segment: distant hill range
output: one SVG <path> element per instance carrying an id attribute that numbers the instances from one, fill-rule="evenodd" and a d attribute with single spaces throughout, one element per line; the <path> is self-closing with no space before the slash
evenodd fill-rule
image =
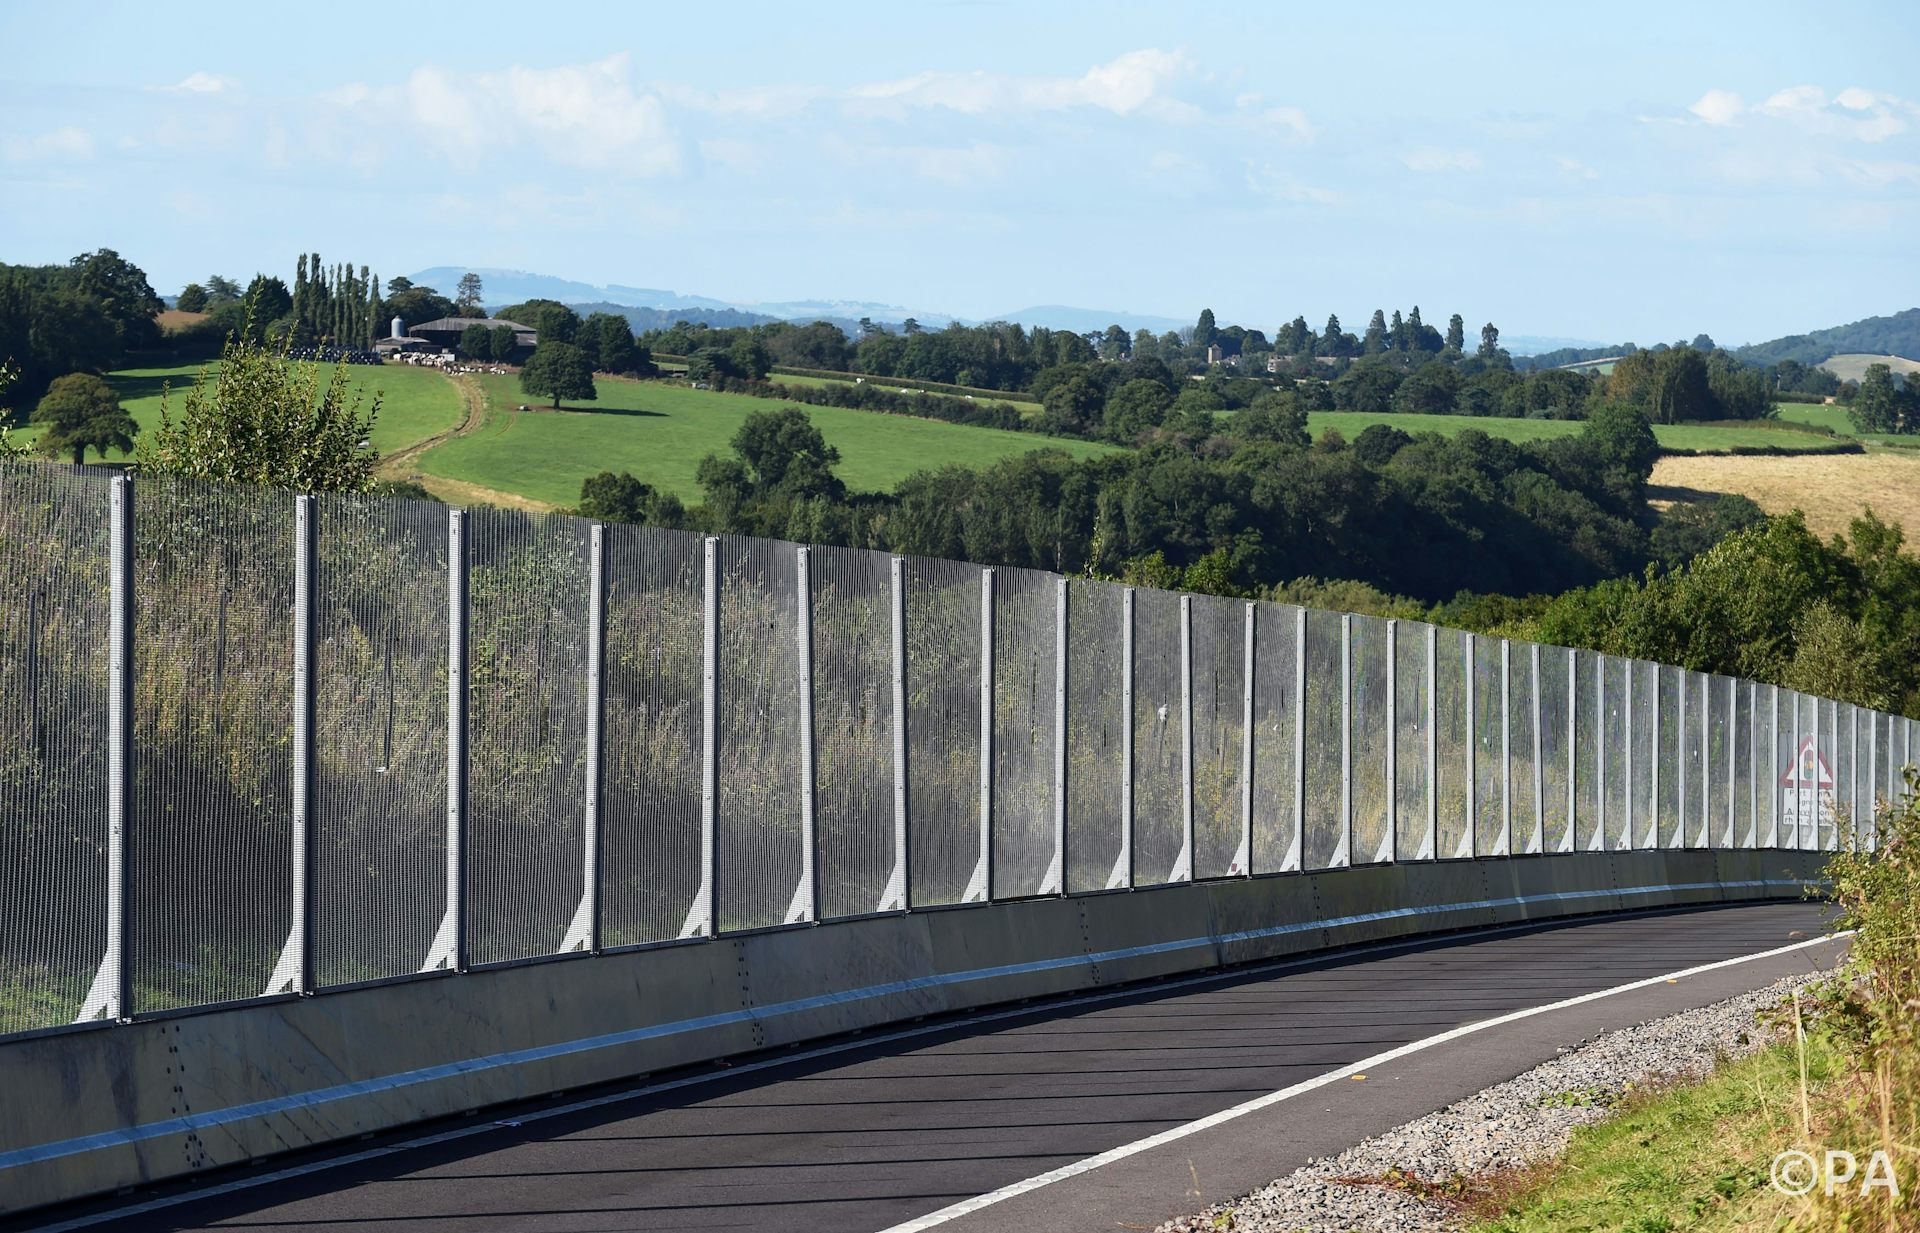
<path id="1" fill-rule="evenodd" d="M 1741 347 L 1733 353 L 1749 363 L 1764 365 L 1792 359 L 1808 365 L 1819 365 L 1836 356 L 1864 355 L 1901 357 L 1920 361 L 1920 306 L 1886 316 L 1872 317 L 1844 325 Z"/>

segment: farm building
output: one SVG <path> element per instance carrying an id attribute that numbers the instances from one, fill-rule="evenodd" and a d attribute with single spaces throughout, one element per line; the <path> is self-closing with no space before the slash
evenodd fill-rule
<path id="1" fill-rule="evenodd" d="M 438 319 L 413 326 L 409 332 L 409 337 L 425 343 L 431 349 L 452 350 L 456 348 L 463 332 L 471 326 L 478 325 L 490 331 L 502 326 L 510 327 L 515 333 L 515 353 L 512 358 L 516 361 L 531 353 L 537 343 L 537 331 L 532 327 L 508 320 L 491 318 L 452 317 Z"/>

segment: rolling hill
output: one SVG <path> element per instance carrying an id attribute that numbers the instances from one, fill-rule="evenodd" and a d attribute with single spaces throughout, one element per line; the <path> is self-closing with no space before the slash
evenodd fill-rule
<path id="1" fill-rule="evenodd" d="M 1896 356 L 1920 361 L 1920 306 L 1886 316 L 1871 317 L 1844 325 L 1776 339 L 1739 348 L 1734 354 L 1746 362 L 1764 365 L 1792 359 L 1808 365 L 1819 365 L 1835 356 L 1864 354 L 1876 357 Z"/>

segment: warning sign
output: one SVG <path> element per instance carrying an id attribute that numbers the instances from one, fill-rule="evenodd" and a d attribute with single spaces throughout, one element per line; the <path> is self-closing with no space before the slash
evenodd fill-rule
<path id="1" fill-rule="evenodd" d="M 1830 766 L 1818 748 L 1816 738 L 1809 736 L 1803 740 L 1794 758 L 1784 770 L 1780 780 L 1783 787 L 1782 818 L 1785 842 L 1797 845 L 1802 839 L 1800 825 L 1802 819 L 1816 829 L 1803 838 L 1810 841 L 1817 835 L 1818 824 L 1823 820 L 1831 821 L 1835 817 L 1834 780 Z"/>

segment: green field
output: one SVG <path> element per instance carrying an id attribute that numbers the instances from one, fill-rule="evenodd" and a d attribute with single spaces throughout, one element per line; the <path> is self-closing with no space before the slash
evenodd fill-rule
<path id="1" fill-rule="evenodd" d="M 850 384 L 853 380 L 851 373 L 845 380 L 809 375 L 779 373 L 770 374 L 768 380 L 777 384 L 820 387 Z M 976 394 L 976 402 L 1006 402 L 1020 412 L 1023 417 L 1038 417 L 1042 411 L 1040 404 L 1019 397 L 1013 394 Z M 919 390 L 918 383 L 909 380 L 886 377 L 868 377 L 866 382 L 884 390 L 899 392 L 913 392 Z M 961 397 L 946 390 L 922 391 L 949 397 Z"/>
<path id="2" fill-rule="evenodd" d="M 352 366 L 347 369 L 349 388 L 358 391 L 380 390 L 384 395 L 371 440 L 383 455 L 458 425 L 463 415 L 459 390 L 448 377 L 430 370 L 398 366 L 376 368 Z M 129 369 L 107 375 L 125 408 L 141 427 L 143 435 L 159 423 L 163 389 L 171 386 L 170 405 L 176 418 L 198 370 L 197 364 L 166 367 Z M 42 429 L 25 425 L 15 436 L 22 444 L 38 437 Z M 31 408 L 21 408 L 21 420 Z M 112 452 L 109 457 L 125 457 Z"/>
<path id="3" fill-rule="evenodd" d="M 423 453 L 413 466 L 422 473 L 566 507 L 579 501 L 581 480 L 601 471 L 628 471 L 643 481 L 692 501 L 702 496 L 694 474 L 706 454 L 730 454 L 730 439 L 748 413 L 793 405 L 749 396 L 695 390 L 672 383 L 598 379 L 599 400 L 562 411 L 513 411 L 526 399 L 514 376 L 475 377 L 488 399 L 486 419 L 477 430 Z M 1110 451 L 1114 446 L 856 410 L 810 406 L 802 408 L 843 456 L 837 474 L 855 491 L 888 490 L 912 472 L 952 464 L 979 468 L 1009 456 L 1051 447 L 1082 458 Z"/>
<path id="4" fill-rule="evenodd" d="M 1373 424 L 1386 424 L 1410 433 L 1433 432 L 1449 436 L 1474 428 L 1492 436 L 1524 442 L 1579 434 L 1585 423 L 1577 421 L 1360 412 L 1313 412 L 1309 414 L 1309 431 L 1316 437 L 1331 427 L 1350 441 Z M 1772 446 L 1823 451 L 1845 443 L 1822 436 L 1783 428 L 1682 424 L 1653 426 L 1655 435 L 1662 447 L 1710 452 L 1725 452 L 1735 448 Z"/>

